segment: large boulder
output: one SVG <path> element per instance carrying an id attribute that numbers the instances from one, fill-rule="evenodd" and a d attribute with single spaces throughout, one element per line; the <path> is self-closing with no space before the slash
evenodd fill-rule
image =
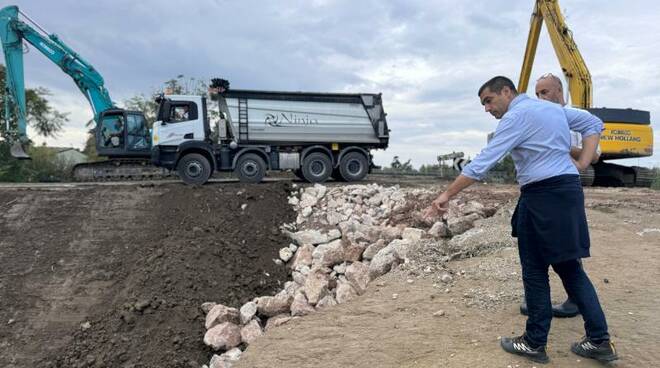
<path id="1" fill-rule="evenodd" d="M 263 330 L 259 324 L 256 320 L 252 320 L 244 326 L 241 330 L 240 335 L 241 333 L 241 341 L 246 344 L 250 344 L 259 337 L 263 335 Z"/>
<path id="2" fill-rule="evenodd" d="M 269 318 L 264 329 L 264 331 L 268 331 L 272 328 L 280 326 L 290 321 L 293 317 L 291 317 L 288 313 L 286 314 L 282 314 Z"/>
<path id="3" fill-rule="evenodd" d="M 383 239 L 379 239 L 374 243 L 368 246 L 363 253 L 362 256 L 363 259 L 370 260 L 382 249 L 389 244 Z"/>
<path id="4" fill-rule="evenodd" d="M 313 261 L 313 265 L 317 263 L 324 266 L 332 266 L 339 263 L 343 262 L 345 258 L 345 249 L 343 245 L 343 242 L 340 238 L 329 243 L 323 244 L 317 246 L 312 255 Z"/>
<path id="5" fill-rule="evenodd" d="M 443 238 L 450 237 L 450 232 L 448 226 L 443 222 L 439 221 L 435 223 L 434 223 L 432 227 L 428 230 L 428 234 L 433 237 L 438 238 Z"/>
<path id="6" fill-rule="evenodd" d="M 292 269 L 296 269 L 302 266 L 310 266 L 311 268 L 312 262 L 312 255 L 315 248 L 312 244 L 305 244 L 298 248 L 293 258 L 291 265 Z"/>
<path id="7" fill-rule="evenodd" d="M 387 273 L 398 265 L 403 262 L 407 253 L 410 244 L 406 241 L 400 240 L 395 240 L 382 249 L 374 256 L 369 265 L 369 275 L 371 280 L 381 276 Z"/>
<path id="8" fill-rule="evenodd" d="M 347 267 L 345 275 L 346 279 L 359 295 L 363 294 L 366 290 L 368 284 L 370 280 L 369 271 L 369 267 L 361 262 L 355 262 Z"/>
<path id="9" fill-rule="evenodd" d="M 228 350 L 237 346 L 241 343 L 241 330 L 239 326 L 230 322 L 224 322 L 213 327 L 207 331 L 204 337 L 204 343 L 215 350 Z"/>
<path id="10" fill-rule="evenodd" d="M 456 217 L 448 219 L 447 225 L 452 236 L 460 235 L 473 227 L 475 221 L 481 218 L 478 214 L 473 213 L 466 216 Z"/>
<path id="11" fill-rule="evenodd" d="M 297 292 L 295 296 L 291 305 L 291 316 L 303 316 L 311 313 L 315 311 L 314 307 L 309 304 L 307 299 L 302 292 Z"/>
<path id="12" fill-rule="evenodd" d="M 239 311 L 241 323 L 246 324 L 256 315 L 257 311 L 257 305 L 256 303 L 251 301 L 252 302 L 248 302 L 242 306 L 241 307 Z"/>
<path id="13" fill-rule="evenodd" d="M 234 348 L 221 355 L 213 355 L 209 364 L 209 368 L 230 368 L 240 359 L 242 352 L 239 348 Z"/>
<path id="14" fill-rule="evenodd" d="M 307 244 L 315 245 L 320 244 L 326 243 L 339 238 L 342 234 L 336 229 L 334 229 L 325 234 L 318 230 L 306 230 L 293 233 L 289 232 L 287 234 L 297 245 L 301 246 Z"/>
<path id="15" fill-rule="evenodd" d="M 322 298 L 327 295 L 329 290 L 328 286 L 329 282 L 328 275 L 320 270 L 315 270 L 309 273 L 305 281 L 305 283 L 302 289 L 303 292 L 306 297 L 309 304 L 314 305 Z"/>
<path id="16" fill-rule="evenodd" d="M 416 228 L 405 228 L 403 231 L 402 235 L 402 239 L 410 241 L 415 242 L 420 240 L 424 234 L 424 230 Z"/>
<path id="17" fill-rule="evenodd" d="M 209 312 L 206 317 L 205 325 L 206 329 L 209 329 L 216 325 L 226 322 L 230 322 L 236 324 L 240 324 L 240 316 L 239 311 L 235 308 L 231 308 L 220 304 L 216 304 Z"/>
<path id="18" fill-rule="evenodd" d="M 288 297 L 288 295 L 278 295 L 276 296 L 266 296 L 260 297 L 255 300 L 257 306 L 257 310 L 259 314 L 269 317 L 277 315 L 283 313 L 288 312 L 293 298 Z"/>
<path id="19" fill-rule="evenodd" d="M 337 284 L 336 293 L 336 302 L 340 304 L 344 303 L 354 298 L 358 295 L 357 291 L 355 290 L 347 280 L 342 277 L 340 277 Z"/>

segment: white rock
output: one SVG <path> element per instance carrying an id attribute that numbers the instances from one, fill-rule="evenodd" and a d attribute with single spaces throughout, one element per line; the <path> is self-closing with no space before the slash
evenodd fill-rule
<path id="1" fill-rule="evenodd" d="M 341 238 L 328 243 L 319 245 L 315 249 L 312 254 L 312 264 L 318 263 L 324 266 L 331 266 L 340 263 L 344 261 L 344 249 Z"/>
<path id="2" fill-rule="evenodd" d="M 288 262 L 293 256 L 293 253 L 289 247 L 284 247 L 279 250 L 279 255 L 280 259 L 284 262 Z"/>
<path id="3" fill-rule="evenodd" d="M 297 251 L 298 247 L 298 246 L 292 243 L 287 247 L 291 250 L 291 252 L 295 253 Z"/>
<path id="4" fill-rule="evenodd" d="M 329 294 L 324 297 L 316 304 L 316 308 L 318 309 L 323 308 L 334 306 L 338 304 L 333 295 Z"/>
<path id="5" fill-rule="evenodd" d="M 450 233 L 448 228 L 446 224 L 442 222 L 438 221 L 440 222 L 433 223 L 435 224 L 429 229 L 428 234 L 433 237 L 446 237 L 450 236 Z"/>
<path id="6" fill-rule="evenodd" d="M 403 229 L 402 237 L 404 240 L 413 241 L 411 242 L 419 241 L 424 233 L 424 230 L 415 228 L 409 228 L 411 227 Z"/>
<path id="7" fill-rule="evenodd" d="M 209 368 L 231 368 L 235 362 L 239 361 L 242 353 L 241 349 L 235 348 L 228 351 L 221 355 L 213 355 L 209 364 Z"/>
<path id="8" fill-rule="evenodd" d="M 293 281 L 300 285 L 304 285 L 306 278 L 307 277 L 300 272 L 298 271 L 293 271 L 292 273 L 292 277 Z"/>
<path id="9" fill-rule="evenodd" d="M 289 311 L 290 306 L 292 299 L 286 296 L 279 295 L 277 296 L 265 296 L 256 298 L 257 309 L 259 314 L 269 317 L 277 315 Z"/>
<path id="10" fill-rule="evenodd" d="M 336 290 L 336 299 L 337 303 L 341 304 L 346 302 L 354 298 L 358 295 L 356 291 L 349 282 L 340 278 Z"/>
<path id="11" fill-rule="evenodd" d="M 286 233 L 297 245 L 301 246 L 307 244 L 315 245 L 325 243 L 329 241 L 330 235 L 323 234 L 318 230 L 307 230 L 294 233 Z"/>
<path id="12" fill-rule="evenodd" d="M 465 232 L 474 226 L 474 222 L 481 217 L 477 214 L 473 213 L 469 215 L 456 218 L 449 218 L 447 223 L 450 233 L 454 236 L 461 234 Z"/>
<path id="13" fill-rule="evenodd" d="M 339 264 L 334 266 L 333 269 L 337 274 L 343 274 L 346 272 L 347 264 L 346 262 Z"/>
<path id="14" fill-rule="evenodd" d="M 363 258 L 367 260 L 371 260 L 380 250 L 384 248 L 387 244 L 384 239 L 379 239 L 376 243 L 369 245 L 365 250 L 362 255 Z"/>
<path id="15" fill-rule="evenodd" d="M 360 262 L 355 262 L 346 268 L 345 276 L 347 280 L 359 295 L 363 294 L 366 290 L 368 284 L 370 280 L 369 271 L 369 267 Z"/>
<path id="16" fill-rule="evenodd" d="M 237 346 L 241 343 L 241 338 L 240 329 L 238 325 L 228 322 L 224 322 L 209 329 L 204 336 L 204 343 L 208 346 L 212 347 L 214 350 L 218 350 L 222 349 L 227 350 Z"/>
<path id="17" fill-rule="evenodd" d="M 288 314 L 282 314 L 269 318 L 264 329 L 264 331 L 268 331 L 272 328 L 280 326 L 288 322 L 293 318 L 287 313 Z"/>
<path id="18" fill-rule="evenodd" d="M 259 324 L 256 320 L 252 320 L 244 326 L 241 330 L 241 341 L 246 344 L 250 344 L 259 337 L 263 335 L 263 330 Z"/>
<path id="19" fill-rule="evenodd" d="M 304 207 L 302 211 L 301 210 L 301 215 L 304 217 L 309 217 L 312 213 L 312 208 L 310 207 Z"/>
<path id="20" fill-rule="evenodd" d="M 293 196 L 289 198 L 288 201 L 289 204 L 295 206 L 299 204 L 300 202 L 300 201 L 297 196 Z"/>
<path id="21" fill-rule="evenodd" d="M 251 301 L 244 304 L 239 310 L 241 323 L 244 324 L 248 323 L 256 314 L 257 312 L 257 305 L 256 303 Z"/>
<path id="22" fill-rule="evenodd" d="M 452 281 L 453 279 L 453 277 L 448 273 L 444 273 L 441 277 L 441 281 L 445 283 L 448 283 Z"/>
<path id="23" fill-rule="evenodd" d="M 315 305 L 321 299 L 328 294 L 328 285 L 329 283 L 328 276 L 322 272 L 315 271 L 317 272 L 310 272 L 305 281 L 304 287 L 302 289 L 308 301 L 311 305 Z"/>
<path id="24" fill-rule="evenodd" d="M 310 188 L 306 192 L 301 195 L 299 206 L 302 208 L 311 207 L 317 204 L 318 200 L 315 194 L 311 194 L 308 192 Z"/>
<path id="25" fill-rule="evenodd" d="M 201 310 L 206 314 L 208 314 L 210 311 L 217 303 L 211 302 L 206 302 L 201 305 Z"/>
<path id="26" fill-rule="evenodd" d="M 306 297 L 302 292 L 298 292 L 295 296 L 291 305 L 291 316 L 303 316 L 311 313 L 315 311 L 314 307 L 310 305 Z"/>
<path id="27" fill-rule="evenodd" d="M 240 316 L 239 312 L 236 308 L 232 308 L 219 304 L 217 304 L 210 310 L 206 317 L 205 325 L 206 329 L 209 329 L 216 325 L 221 324 L 225 322 L 230 322 L 234 324 L 240 323 Z"/>
<path id="28" fill-rule="evenodd" d="M 312 255 L 314 250 L 314 246 L 310 244 L 305 244 L 300 247 L 295 254 L 292 263 L 292 268 L 297 269 L 303 266 L 311 266 L 313 260 Z"/>
<path id="29" fill-rule="evenodd" d="M 381 276 L 387 273 L 399 264 L 402 263 L 405 257 L 406 246 L 408 243 L 401 240 L 395 240 L 377 253 L 373 258 L 369 266 L 369 273 L 371 280 Z M 405 253 L 402 255 L 399 253 Z"/>

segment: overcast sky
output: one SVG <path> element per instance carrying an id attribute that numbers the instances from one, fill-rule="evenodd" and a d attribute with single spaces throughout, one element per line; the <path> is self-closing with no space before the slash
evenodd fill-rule
<path id="1" fill-rule="evenodd" d="M 151 1 L 118 0 L 112 1 L 17 1 L 19 8 L 48 31 L 56 34 L 100 71 L 114 100 L 119 103 L 136 94 L 149 94 L 162 86 L 162 82 L 180 74 L 206 80 L 216 76 L 229 79 L 233 88 L 338 92 L 382 92 L 391 132 L 390 148 L 376 154 L 377 164 L 388 165 L 394 155 L 412 159 L 414 166 L 436 162 L 436 155 L 460 150 L 473 157 L 485 143 L 487 133 L 495 128 L 498 121 L 484 111 L 475 93 L 481 84 L 494 75 L 507 75 L 517 83 L 534 0 L 488 1 L 345 0 L 269 1 L 241 1 L 205 0 L 184 2 L 167 0 Z M 649 109 L 653 122 L 660 118 L 660 23 L 660 5 L 655 1 L 611 0 L 607 1 L 561 0 L 560 5 L 593 78 L 595 107 Z M 70 78 L 31 46 L 24 59 L 27 87 L 44 86 L 53 93 L 50 99 L 58 110 L 70 113 L 70 121 L 58 138 L 46 140 L 49 145 L 82 147 L 85 137 L 84 123 L 92 117 L 91 109 Z M 541 35 L 532 81 L 547 72 L 562 75 L 545 29 Z M 628 163 L 660 166 L 660 154 L 648 159 L 632 160 Z M 655 150 L 660 150 L 660 129 L 655 122 Z"/>

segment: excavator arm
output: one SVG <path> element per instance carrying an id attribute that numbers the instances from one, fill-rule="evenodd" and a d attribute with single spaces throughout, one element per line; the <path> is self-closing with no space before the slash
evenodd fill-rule
<path id="1" fill-rule="evenodd" d="M 18 140 L 12 147 L 12 156 L 19 158 L 29 158 L 20 144 L 27 141 L 26 126 L 27 128 L 23 63 L 23 40 L 29 43 L 62 69 L 66 74 L 70 76 L 91 105 L 94 115 L 94 120 L 98 122 L 102 112 L 114 107 L 101 75 L 87 62 L 79 55 L 71 49 L 54 34 L 50 34 L 24 14 L 15 6 L 9 6 L 0 10 L 0 36 L 4 53 L 6 66 L 6 80 L 5 119 L 8 124 L 16 124 L 15 128 L 10 126 L 8 130 L 16 133 Z M 18 18 L 19 14 L 35 26 L 38 30 Z"/>
<path id="2" fill-rule="evenodd" d="M 524 93 L 527 89 L 538 43 L 541 27 L 544 22 L 563 73 L 566 78 L 572 105 L 579 108 L 587 109 L 592 107 L 592 85 L 591 76 L 584 60 L 581 55 L 573 38 L 572 33 L 566 24 L 557 0 L 536 0 L 530 23 L 530 28 L 518 86 L 518 90 Z"/>

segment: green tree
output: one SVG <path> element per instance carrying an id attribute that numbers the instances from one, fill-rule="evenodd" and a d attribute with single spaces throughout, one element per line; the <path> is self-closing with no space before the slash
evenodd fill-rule
<path id="1" fill-rule="evenodd" d="M 5 112 L 6 105 L 5 102 L 8 98 L 6 88 L 6 70 L 4 65 L 0 64 L 0 95 L 3 103 L 0 104 L 0 181 L 22 181 L 31 176 L 28 172 L 35 169 L 30 167 L 30 162 L 13 159 L 10 154 L 10 145 L 9 140 L 16 137 L 16 131 L 17 121 L 14 117 L 11 121 L 6 121 Z M 64 123 L 68 121 L 68 114 L 59 112 L 51 106 L 48 100 L 50 93 L 47 89 L 39 87 L 34 89 L 26 89 L 26 120 L 28 125 L 35 130 L 36 134 L 45 137 L 54 137 L 61 129 Z M 7 126 L 12 127 L 7 130 Z M 10 105 L 10 108 L 16 108 Z M 27 149 L 31 152 L 31 148 Z"/>

